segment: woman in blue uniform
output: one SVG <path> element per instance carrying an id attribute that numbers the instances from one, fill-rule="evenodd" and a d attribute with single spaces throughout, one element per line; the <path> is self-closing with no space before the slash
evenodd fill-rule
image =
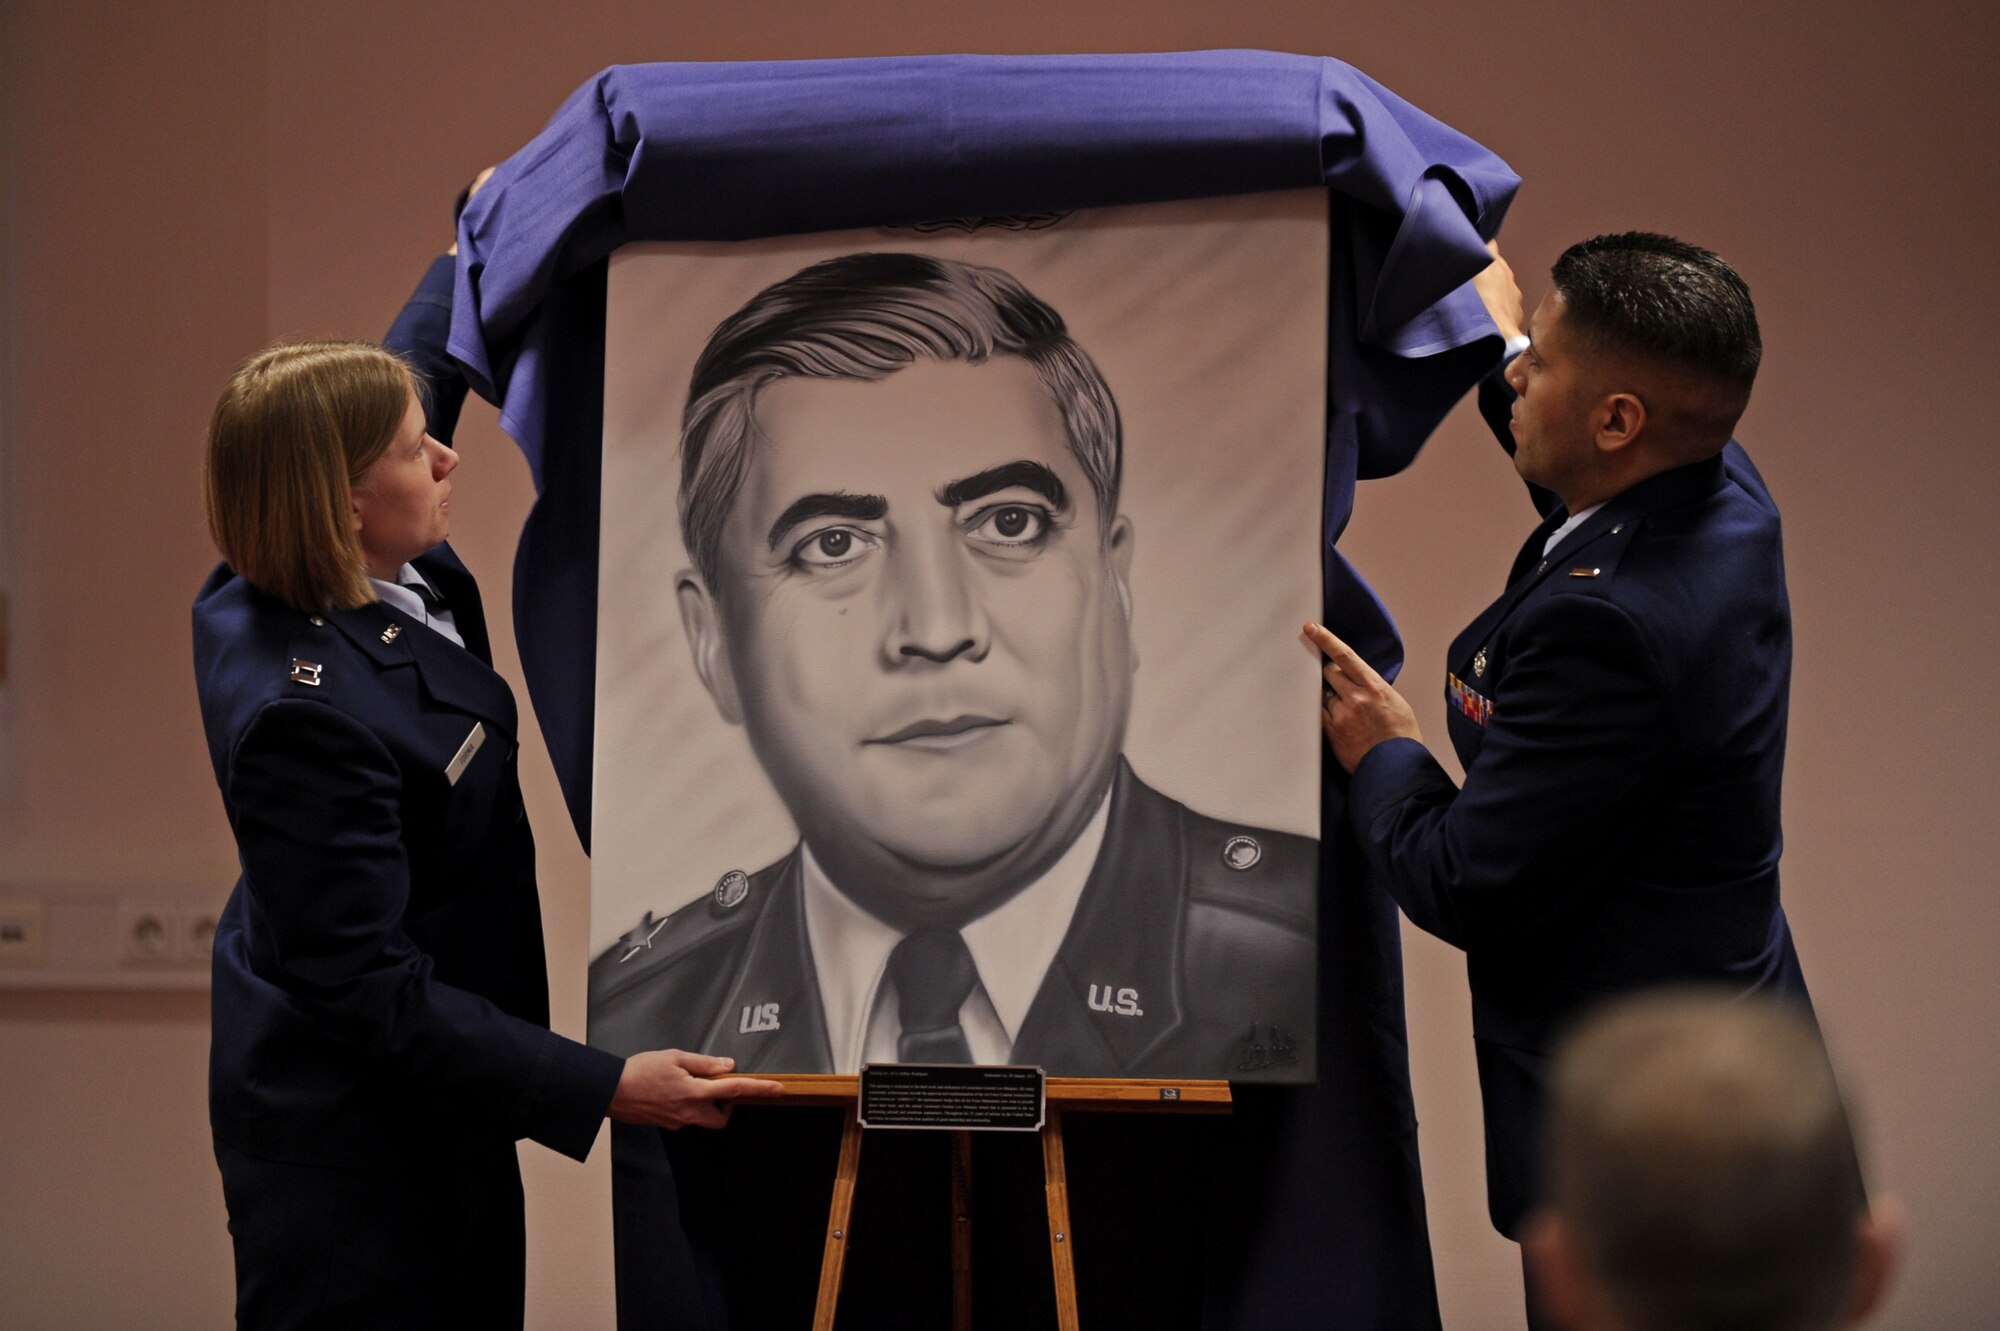
<path id="1" fill-rule="evenodd" d="M 229 382 L 211 420 L 205 483 L 210 530 L 226 562 L 209 576 L 194 605 L 195 657 L 205 731 L 243 869 L 219 925 L 214 959 L 211 1118 L 236 1257 L 241 1327 L 516 1327 L 523 1320 L 523 1202 L 514 1143 L 525 1137 L 582 1160 L 605 1117 L 664 1126 L 721 1125 L 734 1098 L 780 1093 L 778 1083 L 716 1078 L 729 1061 L 670 1050 L 619 1058 L 551 1033 L 532 843 L 516 774 L 518 715 L 509 685 L 493 671 L 478 586 L 447 545 L 456 454 L 431 428 L 409 361 L 368 343 L 312 343 L 275 347 L 252 358 Z M 401 335 L 448 319 L 449 263 L 439 262 L 396 327 Z M 439 428 L 448 435 L 458 401 L 448 393 Z"/>

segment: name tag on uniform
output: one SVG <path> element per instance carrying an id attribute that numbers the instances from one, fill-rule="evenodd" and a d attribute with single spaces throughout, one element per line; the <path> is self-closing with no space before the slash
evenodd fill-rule
<path id="1" fill-rule="evenodd" d="M 448 783 L 455 786 L 457 782 L 483 744 L 485 737 L 483 723 L 476 723 L 471 731 L 445 770 Z"/>

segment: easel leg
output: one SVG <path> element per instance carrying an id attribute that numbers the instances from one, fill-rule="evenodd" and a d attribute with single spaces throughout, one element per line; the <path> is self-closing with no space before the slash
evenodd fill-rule
<path id="1" fill-rule="evenodd" d="M 1070 1224 L 1066 1170 L 1060 1112 L 1054 1105 L 1048 1105 L 1041 1134 L 1045 1171 L 1045 1182 L 1059 1331 L 1080 1331 L 1073 1258 L 1073 1237 Z"/>
<path id="2" fill-rule="evenodd" d="M 972 1138 L 969 1130 L 953 1132 L 952 1155 L 952 1211 L 953 1331 L 972 1331 L 972 1237 L 973 1215 L 972 1179 Z"/>
<path id="3" fill-rule="evenodd" d="M 812 1331 L 832 1331 L 837 1307 L 848 1240 L 862 1131 L 858 1119 L 856 1102 L 849 1102 L 846 1110 L 832 1197 Z"/>

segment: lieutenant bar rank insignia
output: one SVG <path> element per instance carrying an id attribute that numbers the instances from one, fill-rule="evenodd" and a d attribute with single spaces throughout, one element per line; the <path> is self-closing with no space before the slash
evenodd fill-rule
<path id="1" fill-rule="evenodd" d="M 1477 725 L 1485 728 L 1493 710 L 1493 703 L 1466 685 L 1454 674 L 1448 674 L 1447 698 L 1450 706 Z"/>

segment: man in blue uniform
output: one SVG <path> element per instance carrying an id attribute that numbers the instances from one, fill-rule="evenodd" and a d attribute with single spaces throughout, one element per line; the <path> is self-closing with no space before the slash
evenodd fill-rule
<path id="1" fill-rule="evenodd" d="M 1715 254 L 1662 236 L 1634 233 L 1593 238 L 1565 251 L 1528 329 L 1527 345 L 1481 402 L 1546 516 L 1515 561 L 1504 594 L 1452 644 L 1446 682 L 1451 740 L 1466 773 L 1458 788 L 1424 746 L 1408 703 L 1334 636 L 1312 629 L 1329 658 L 1323 725 L 1339 763 L 1354 776 L 1347 811 L 1371 872 L 1414 923 L 1466 951 L 1486 1130 L 1490 1211 L 1497 1229 L 1516 1239 L 1537 1191 L 1535 1153 L 1548 1053 L 1574 1015 L 1608 993 L 1682 979 L 1805 999 L 1805 987 L 1778 894 L 1779 804 L 1792 643 L 1777 508 L 1732 431 L 1747 402 L 1762 348 L 1748 288 Z M 1503 333 L 1515 334 L 1521 298 L 1502 262 L 1481 283 Z"/>

